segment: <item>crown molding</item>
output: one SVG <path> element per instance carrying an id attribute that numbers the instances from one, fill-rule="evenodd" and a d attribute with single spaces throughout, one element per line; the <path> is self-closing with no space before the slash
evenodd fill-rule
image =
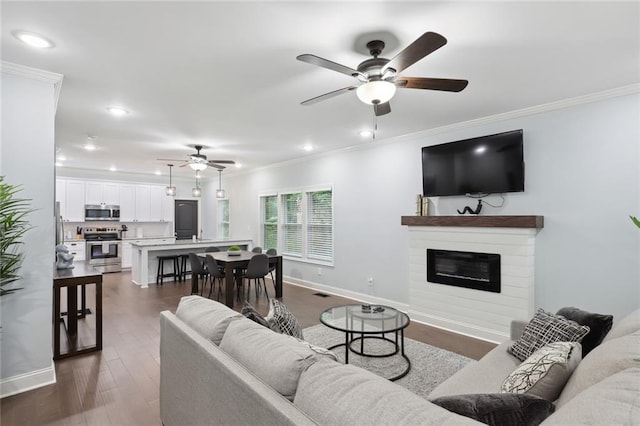
<path id="1" fill-rule="evenodd" d="M 51 83 L 54 85 L 54 113 L 56 112 L 61 89 L 62 83 L 64 76 L 61 74 L 55 73 L 21 65 L 3 61 L 0 61 L 0 71 L 3 73 L 15 75 L 24 77 L 40 81 Z"/>

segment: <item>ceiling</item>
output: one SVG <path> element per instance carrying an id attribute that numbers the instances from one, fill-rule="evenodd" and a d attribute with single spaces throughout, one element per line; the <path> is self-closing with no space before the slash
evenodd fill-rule
<path id="1" fill-rule="evenodd" d="M 231 159 L 242 164 L 244 170 L 370 142 L 357 134 L 360 130 L 374 126 L 373 108 L 360 102 L 353 91 L 307 107 L 299 102 L 355 83 L 354 78 L 295 60 L 298 54 L 311 53 L 354 68 L 367 57 L 364 46 L 375 34 L 388 44 L 382 56 L 390 58 L 426 31 L 441 33 L 449 43 L 402 72 L 401 76 L 469 79 L 469 86 L 460 93 L 400 89 L 391 101 L 392 113 L 377 118 L 379 140 L 633 84 L 640 82 L 640 2 L 401 2 L 397 1 L 319 2 L 17 2 L 1 1 L 1 60 L 65 75 L 56 115 L 56 143 L 65 167 L 150 174 L 169 170 L 162 158 L 187 159 L 194 145 L 205 145 L 203 152 L 210 159 Z M 55 48 L 39 50 L 23 45 L 10 34 L 14 30 L 27 30 L 46 36 L 56 44 Z M 109 106 L 122 106 L 131 113 L 123 117 L 113 117 L 105 110 Z M 95 136 L 96 152 L 83 150 L 89 134 Z M 174 175 L 193 176 L 194 172 L 187 167 L 174 168 Z M 208 168 L 204 176 L 217 177 L 215 170 Z M 308 143 L 314 148 L 310 153 L 302 148 Z"/>

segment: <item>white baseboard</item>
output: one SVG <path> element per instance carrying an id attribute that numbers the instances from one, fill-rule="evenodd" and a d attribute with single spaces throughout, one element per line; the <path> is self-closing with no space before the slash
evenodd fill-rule
<path id="1" fill-rule="evenodd" d="M 290 284 L 334 295 L 352 299 L 362 303 L 384 305 L 391 306 L 401 311 L 405 312 L 409 309 L 409 305 L 395 301 L 390 300 L 365 294 L 346 290 L 321 284 L 315 283 L 310 281 L 302 280 L 287 276 L 282 279 Z"/>
<path id="2" fill-rule="evenodd" d="M 399 302 L 334 287 L 286 276 L 282 279 L 289 284 L 314 290 L 333 295 L 344 297 L 365 303 L 372 304 L 388 305 L 405 312 L 409 315 L 411 321 L 427 325 L 454 333 L 497 344 L 509 339 L 509 336 L 500 334 L 490 330 L 481 328 L 468 324 L 452 322 L 451 320 L 445 319 L 411 310 L 409 304 Z"/>
<path id="3" fill-rule="evenodd" d="M 38 370 L 4 379 L 0 380 L 0 398 L 3 398 L 48 385 L 56 383 L 55 367 L 52 360 L 51 366 L 44 369 Z"/>

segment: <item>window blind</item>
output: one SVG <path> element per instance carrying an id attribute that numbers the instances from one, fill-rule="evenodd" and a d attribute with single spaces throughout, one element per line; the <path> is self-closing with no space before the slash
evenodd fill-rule
<path id="1" fill-rule="evenodd" d="M 278 218 L 277 195 L 261 196 L 261 205 L 262 237 L 262 245 L 265 249 L 278 247 Z"/>
<path id="2" fill-rule="evenodd" d="M 282 195 L 282 209 L 283 213 L 282 218 L 282 251 L 284 255 L 302 257 L 302 202 L 302 193 L 291 193 Z"/>
<path id="3" fill-rule="evenodd" d="M 219 238 L 225 239 L 229 239 L 230 228 L 229 219 L 229 202 L 228 198 L 223 200 L 218 200 L 218 234 Z"/>
<path id="4" fill-rule="evenodd" d="M 330 261 L 333 259 L 333 227 L 332 190 L 306 192 L 307 206 L 307 215 L 306 219 L 307 239 L 306 238 L 307 257 L 311 259 Z"/>

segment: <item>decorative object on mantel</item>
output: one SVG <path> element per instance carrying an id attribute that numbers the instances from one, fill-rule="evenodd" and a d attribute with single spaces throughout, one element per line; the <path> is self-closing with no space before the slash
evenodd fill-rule
<path id="1" fill-rule="evenodd" d="M 421 194 L 417 194 L 416 205 L 416 216 L 428 216 L 429 203 L 429 199 Z"/>
<path id="2" fill-rule="evenodd" d="M 73 269 L 74 267 L 72 263 L 75 255 L 69 253 L 69 249 L 62 244 L 56 245 L 56 269 Z"/>
<path id="3" fill-rule="evenodd" d="M 3 214 L 0 218 L 0 296 L 10 294 L 22 288 L 17 288 L 7 289 L 5 286 L 21 279 L 19 272 L 22 265 L 24 254 L 20 250 L 22 243 L 21 238 L 33 227 L 24 218 L 33 210 L 29 208 L 29 200 L 14 197 L 22 189 L 20 185 L 14 185 L 4 182 L 4 176 L 0 176 L 0 210 Z"/>
<path id="4" fill-rule="evenodd" d="M 472 210 L 469 206 L 465 206 L 463 210 L 462 211 L 458 210 L 457 211 L 458 213 L 462 215 L 467 213 L 475 215 L 477 215 L 481 212 L 482 208 L 482 201 L 483 200 L 479 199 L 475 210 Z"/>
<path id="5" fill-rule="evenodd" d="M 544 227 L 544 216 L 527 215 L 499 216 L 492 216 L 488 215 L 478 216 L 430 216 L 426 217 L 414 216 L 401 216 L 401 225 L 412 226 L 439 226 L 462 227 L 495 227 L 518 228 L 533 228 L 540 229 Z"/>
<path id="6" fill-rule="evenodd" d="M 241 250 L 239 246 L 232 246 L 228 248 L 227 253 L 230 256 L 238 256 L 241 254 Z"/>

